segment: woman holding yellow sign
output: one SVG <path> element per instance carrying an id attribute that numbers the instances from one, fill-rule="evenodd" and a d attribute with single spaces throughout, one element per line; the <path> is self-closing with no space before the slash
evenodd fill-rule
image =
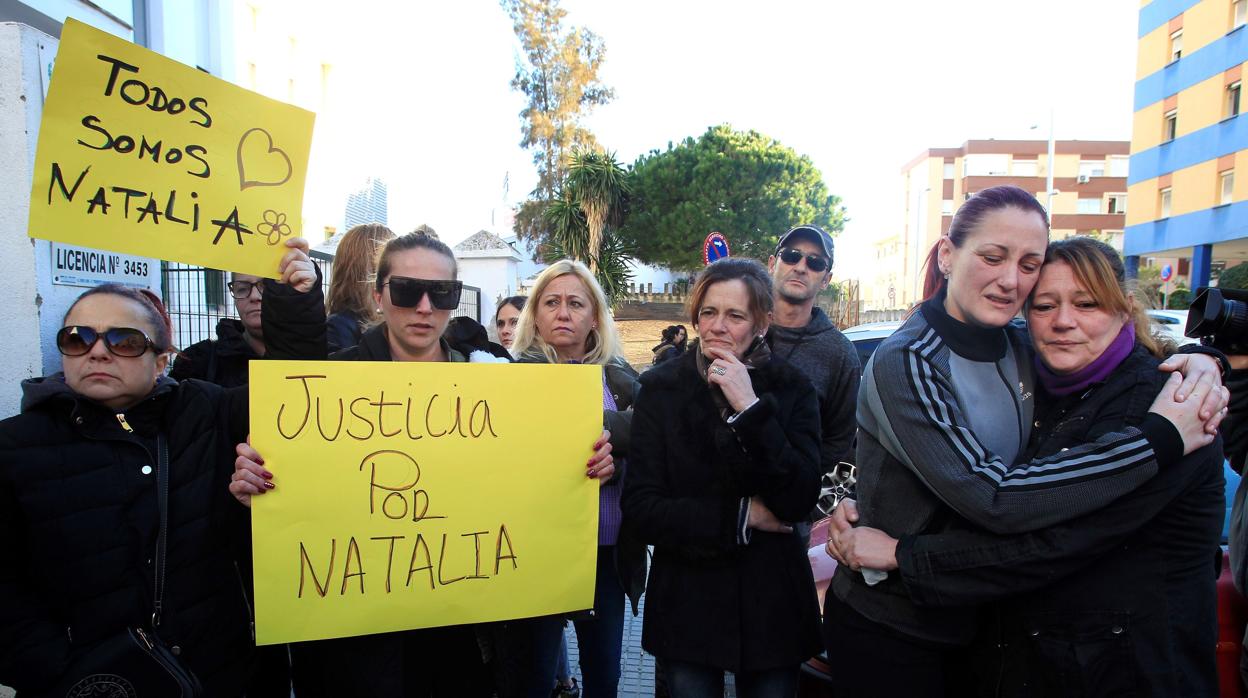
<path id="1" fill-rule="evenodd" d="M 484 669 L 474 627 L 453 626 L 296 643 L 292 644 L 292 671 L 296 693 L 302 698 L 332 696 L 490 695 L 494 689 Z M 380 252 L 373 296 L 384 322 L 364 332 L 357 345 L 329 356 L 334 360 L 464 362 L 469 360 L 442 337 L 458 303 L 463 284 L 456 279 L 457 266 L 450 248 L 435 238 L 418 232 L 391 239 Z M 250 505 L 250 498 L 276 489 L 272 473 L 265 468 L 260 454 L 246 444 L 239 444 L 235 471 L 230 490 L 242 503 Z M 615 472 L 606 432 L 593 446 L 594 455 L 587 464 L 587 477 L 606 479 Z M 307 359 L 325 358 L 322 354 L 300 357 Z"/>
<path id="2" fill-rule="evenodd" d="M 790 523 L 805 520 L 819 493 L 819 416 L 814 389 L 806 376 L 782 361 L 773 360 L 764 339 L 773 305 L 772 279 L 757 261 L 729 258 L 708 265 L 690 293 L 691 320 L 701 339 L 683 356 L 653 368 L 643 376 L 633 419 L 633 446 L 622 502 L 626 526 L 654 548 L 642 642 L 643 648 L 660 660 L 672 696 L 699 698 L 724 695 L 724 671 L 735 673 L 737 694 L 744 698 L 794 696 L 800 664 L 821 649 L 815 588 L 804 545 Z"/>
<path id="3" fill-rule="evenodd" d="M 87 290 L 71 306 L 55 339 L 63 359 L 63 373 L 24 382 L 23 413 L 0 422 L 0 545 L 9 557 L 0 568 L 0 683 L 16 688 L 20 695 L 181 695 L 241 696 L 246 688 L 253 652 L 249 611 L 237 563 L 246 537 L 246 519 L 224 492 L 235 443 L 248 432 L 247 388 L 224 389 L 201 381 L 176 382 L 163 375 L 171 348 L 171 323 L 157 295 L 115 285 L 104 285 Z M 306 241 L 295 239 L 281 264 L 282 283 L 266 281 L 265 321 L 280 337 L 268 346 L 274 357 L 292 358 L 309 352 L 324 336 L 286 325 L 323 314 L 317 274 L 307 255 Z"/>

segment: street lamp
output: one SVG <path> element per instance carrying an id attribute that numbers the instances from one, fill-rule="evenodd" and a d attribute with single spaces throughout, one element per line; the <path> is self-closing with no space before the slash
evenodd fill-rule
<path id="1" fill-rule="evenodd" d="M 1055 143 L 1054 130 L 1054 111 L 1051 107 L 1050 112 L 1046 172 L 1046 200 L 1045 209 L 1049 216 L 1049 222 L 1052 222 L 1052 203 L 1054 192 Z M 1038 124 L 1030 126 L 1030 130 L 1035 130 L 1039 128 Z"/>
<path id="2" fill-rule="evenodd" d="M 912 262 L 912 272 L 914 281 L 913 300 L 916 304 L 919 299 L 922 286 L 919 271 L 921 262 L 923 235 L 924 231 L 922 226 L 924 222 L 923 207 L 926 202 L 926 195 L 931 191 L 931 187 L 925 187 L 922 191 L 916 193 L 915 209 L 914 246 L 915 250 Z"/>

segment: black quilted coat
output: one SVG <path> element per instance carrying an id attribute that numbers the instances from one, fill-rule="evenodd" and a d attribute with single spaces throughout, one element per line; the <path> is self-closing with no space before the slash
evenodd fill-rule
<path id="1" fill-rule="evenodd" d="M 153 561 L 158 527 L 155 471 L 157 434 L 167 437 L 170 468 L 168 557 L 164 613 L 157 633 L 200 679 L 208 696 L 239 696 L 249 675 L 253 644 L 249 611 L 236 562 L 247 554 L 247 511 L 227 493 L 236 444 L 247 436 L 247 388 L 226 389 L 194 379 L 180 383 L 164 377 L 144 400 L 119 415 L 71 390 L 59 375 L 25 381 L 22 413 L 0 422 L 0 565 L 0 683 L 33 693 L 53 682 L 79 653 L 89 653 L 95 644 L 131 625 L 145 625 L 152 614 Z M 272 283 L 266 291 L 265 321 L 287 326 L 290 341 L 269 347 L 275 358 L 309 354 L 305 343 L 324 343 L 323 303 L 319 288 L 303 296 Z"/>

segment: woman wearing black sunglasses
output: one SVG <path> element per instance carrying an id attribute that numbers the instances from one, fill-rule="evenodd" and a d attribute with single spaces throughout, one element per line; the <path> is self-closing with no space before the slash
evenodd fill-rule
<path id="1" fill-rule="evenodd" d="M 302 698 L 325 696 L 492 696 L 495 686 L 484 666 L 474 626 L 453 626 L 292 644 L 292 670 L 296 693 Z M 452 252 L 443 242 L 422 233 L 412 233 L 390 240 L 379 255 L 374 297 L 384 321 L 363 333 L 358 345 L 329 355 L 330 360 L 465 362 L 469 360 L 443 337 L 453 311 L 458 307 L 462 285 L 456 278 L 457 266 Z M 229 488 L 242 503 L 250 505 L 250 497 L 276 489 L 272 473 L 262 466 L 262 457 L 246 443 L 239 443 L 235 477 Z M 615 470 L 606 434 L 593 447 L 595 452 L 586 469 L 590 477 L 608 478 Z M 326 358 L 323 353 L 301 358 Z"/>
<path id="2" fill-rule="evenodd" d="M 12 686 L 22 695 L 64 694 L 80 679 L 82 696 L 89 692 L 90 675 L 117 669 L 112 662 L 133 627 L 159 639 L 200 682 L 205 696 L 239 696 L 244 692 L 253 650 L 248 607 L 236 565 L 246 541 L 246 518 L 224 492 L 232 467 L 234 443 L 248 431 L 246 388 L 227 390 L 201 381 L 176 382 L 163 375 L 171 348 L 171 323 L 157 295 L 107 284 L 84 292 L 69 309 L 57 338 L 64 372 L 24 382 L 22 414 L 0 422 L 0 546 L 7 558 L 0 568 L 0 684 Z M 276 325 L 323 314 L 319 285 L 303 240 L 293 240 L 282 266 L 284 286 L 270 282 L 265 308 Z M 324 336 L 289 330 L 271 348 L 276 355 L 292 359 Z M 167 476 L 168 524 L 163 560 L 157 540 L 161 527 L 158 484 Z M 162 607 L 156 618 L 153 590 L 158 571 L 165 576 Z M 140 670 L 127 676 L 138 687 L 156 671 Z"/>

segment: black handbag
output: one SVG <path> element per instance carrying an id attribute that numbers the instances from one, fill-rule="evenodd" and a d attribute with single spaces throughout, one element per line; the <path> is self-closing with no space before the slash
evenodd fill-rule
<path id="1" fill-rule="evenodd" d="M 169 475 L 167 446 L 163 434 L 157 437 L 158 459 L 157 481 L 160 522 L 156 553 L 151 628 L 129 627 L 93 646 L 74 659 L 58 684 L 44 695 L 50 698 L 198 698 L 204 692 L 198 680 L 162 642 L 154 630 L 160 625 L 164 590 L 167 541 Z"/>

